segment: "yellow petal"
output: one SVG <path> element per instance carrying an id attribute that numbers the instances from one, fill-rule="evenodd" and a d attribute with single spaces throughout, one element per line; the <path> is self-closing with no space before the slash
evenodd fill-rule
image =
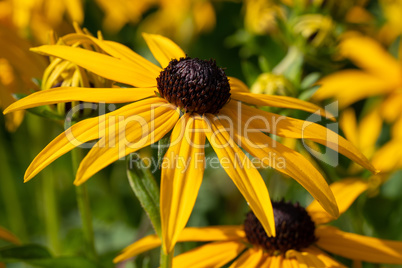
<path id="1" fill-rule="evenodd" d="M 326 117 L 332 120 L 335 120 L 334 116 L 331 113 L 327 112 L 322 108 L 318 106 L 311 103 L 294 98 L 285 96 L 278 96 L 262 94 L 257 94 L 247 93 L 240 91 L 231 92 L 231 97 L 236 100 L 244 102 L 250 104 L 260 106 L 265 106 L 278 107 L 283 108 L 296 109 L 319 114 L 324 117 Z"/>
<path id="2" fill-rule="evenodd" d="M 376 143 L 380 135 L 382 128 L 383 120 L 380 115 L 378 109 L 373 109 L 375 110 L 370 111 L 366 116 L 362 118 L 359 127 L 359 148 L 367 157 L 371 157 L 374 152 Z"/>
<path id="3" fill-rule="evenodd" d="M 105 167 L 123 157 L 159 140 L 173 128 L 179 117 L 175 106 L 160 102 L 149 106 L 147 111 L 135 114 L 128 112 L 124 114 L 119 114 L 118 122 L 115 122 L 115 129 L 118 131 L 112 133 L 107 136 L 100 139 L 81 162 L 74 182 L 75 186 L 83 183 L 93 175 Z"/>
<path id="4" fill-rule="evenodd" d="M 125 61 L 99 53 L 79 48 L 56 45 L 46 45 L 30 49 L 33 51 L 45 55 L 58 57 L 72 62 L 98 75 L 108 79 L 137 87 L 152 87 L 156 86 L 156 77 L 145 69 L 141 69 L 127 61 Z"/>
<path id="5" fill-rule="evenodd" d="M 232 268 L 237 267 L 259 267 L 259 263 L 262 261 L 263 255 L 263 250 L 260 248 L 250 248 L 245 252 L 229 266 Z"/>
<path id="6" fill-rule="evenodd" d="M 184 229 L 180 234 L 178 240 L 179 242 L 192 241 L 226 241 L 244 239 L 245 235 L 243 225 L 239 226 L 227 226 L 205 227 L 201 228 L 189 227 Z M 141 239 L 127 247 L 123 250 L 121 254 L 114 259 L 114 262 L 119 262 L 133 257 L 141 253 L 146 251 L 160 246 L 161 242 L 159 238 L 155 235 L 151 235 Z"/>
<path id="7" fill-rule="evenodd" d="M 169 63 L 172 59 L 179 59 L 187 56 L 180 47 L 171 40 L 167 38 L 160 35 L 151 34 L 143 33 L 143 37 L 145 40 L 152 53 L 161 66 L 163 68 L 167 67 Z"/>
<path id="8" fill-rule="evenodd" d="M 313 94 L 312 98 L 316 100 L 321 100 L 329 98 L 335 98 L 339 103 L 340 108 L 343 108 L 359 100 L 369 97 L 387 93 L 395 89 L 395 84 L 386 80 L 358 70 L 342 70 L 325 77 L 315 84 L 322 86 Z"/>
<path id="9" fill-rule="evenodd" d="M 124 103 L 136 101 L 149 97 L 155 96 L 156 88 L 96 88 L 68 87 L 61 87 L 57 88 L 53 88 L 46 90 L 36 92 L 12 104 L 4 110 L 4 114 L 19 110 L 26 109 L 43 105 L 65 102 L 76 101 L 111 103 Z"/>
<path id="10" fill-rule="evenodd" d="M 353 61 L 358 66 L 373 74 L 383 78 L 393 83 L 400 85 L 402 82 L 401 77 L 402 69 L 398 61 L 391 56 L 379 43 L 369 37 L 357 36 L 353 36 L 343 40 L 340 45 L 340 53 L 345 57 Z"/>
<path id="11" fill-rule="evenodd" d="M 230 91 L 231 93 L 235 92 L 239 92 L 250 93 L 250 91 L 246 84 L 244 83 L 240 80 L 234 77 L 228 77 L 230 86 Z"/>
<path id="12" fill-rule="evenodd" d="M 339 120 L 340 127 L 343 131 L 346 138 L 354 145 L 358 147 L 359 145 L 359 135 L 358 128 L 356 120 L 356 115 L 353 109 L 349 108 L 344 110 Z"/>
<path id="13" fill-rule="evenodd" d="M 395 121 L 396 119 L 402 115 L 402 104 L 401 106 L 402 100 L 402 92 L 395 91 L 388 95 L 381 105 L 380 110 L 381 108 L 381 115 L 386 121 L 390 123 Z"/>
<path id="14" fill-rule="evenodd" d="M 302 268 L 311 268 L 309 267 L 316 268 L 327 268 L 323 262 L 313 254 L 309 252 L 301 252 L 294 250 L 288 250 L 286 253 L 286 258 L 296 258 L 299 263 L 299 267 Z"/>
<path id="15" fill-rule="evenodd" d="M 8 241 L 14 244 L 18 244 L 17 245 L 21 244 L 20 240 L 13 234 L 9 231 L 1 227 L 0 228 L 0 239 L 3 240 Z"/>
<path id="16" fill-rule="evenodd" d="M 336 199 L 339 209 L 340 214 L 344 213 L 357 198 L 368 188 L 368 183 L 360 179 L 354 178 L 348 178 L 331 184 L 330 187 Z M 324 211 L 318 203 L 314 200 L 306 209 L 313 221 L 318 224 L 326 223 L 335 219 Z"/>
<path id="17" fill-rule="evenodd" d="M 169 149 L 165 155 L 162 165 L 160 209 L 161 211 L 161 219 L 163 243 L 163 248 L 166 253 L 171 252 L 181 232 L 184 228 L 190 216 L 195 203 L 202 180 L 204 172 L 204 165 L 205 157 L 204 153 L 205 141 L 205 134 L 199 131 L 201 125 L 203 126 L 201 117 L 192 117 L 187 113 L 178 121 L 172 132 Z"/>
<path id="18" fill-rule="evenodd" d="M 140 113 L 149 109 L 149 106 L 156 102 L 154 99 L 148 99 L 127 105 L 119 109 L 102 116 L 81 121 L 75 124 L 57 137 L 46 146 L 35 158 L 27 169 L 25 173 L 24 181 L 27 182 L 56 159 L 76 147 L 81 145 L 86 142 L 98 139 L 110 133 L 110 125 L 114 123 L 116 120 L 115 116 L 121 114 L 125 114 L 129 112 L 134 113 Z"/>
<path id="19" fill-rule="evenodd" d="M 391 241 L 344 232 L 332 226 L 321 226 L 316 229 L 316 235 L 318 238 L 317 245 L 323 249 L 331 253 L 354 260 L 359 260 L 373 263 L 402 264 L 402 242 Z"/>
<path id="20" fill-rule="evenodd" d="M 280 136 L 288 138 L 307 139 L 324 145 L 344 155 L 364 167 L 373 172 L 378 172 L 362 153 L 348 141 L 334 132 L 320 125 L 308 121 L 300 120 L 267 112 L 241 104 L 235 101 L 232 101 L 225 105 L 234 112 L 241 113 L 241 118 L 248 122 L 248 127 L 252 129 L 258 129 L 264 132 L 268 132 Z"/>
<path id="21" fill-rule="evenodd" d="M 283 255 L 274 256 L 270 256 L 267 254 L 269 256 L 265 256 L 265 261 L 261 263 L 262 264 L 258 267 L 267 267 L 278 268 L 282 268 L 286 266 L 284 265 L 288 265 L 291 264 L 288 260 L 283 257 Z M 298 266 L 287 266 L 290 268 L 299 268 L 298 263 L 293 263 L 297 265 Z"/>
<path id="22" fill-rule="evenodd" d="M 392 139 L 385 144 L 373 154 L 372 163 L 383 173 L 387 173 L 393 171 L 402 167 L 402 139 Z"/>
<path id="23" fill-rule="evenodd" d="M 192 267 L 196 268 L 197 267 L 221 267 L 237 257 L 245 248 L 245 245 L 236 241 L 226 241 L 224 242 L 219 242 L 209 243 L 184 253 L 177 256 L 173 259 L 173 267 L 184 267 L 182 268 Z"/>
<path id="24" fill-rule="evenodd" d="M 209 141 L 225 170 L 247 201 L 250 207 L 263 226 L 268 236 L 275 236 L 275 228 L 272 205 L 266 186 L 261 176 L 250 160 L 234 142 L 222 125 L 219 121 L 220 119 L 212 115 L 207 114 L 206 117 L 209 130 L 206 134 Z"/>
<path id="25" fill-rule="evenodd" d="M 259 131 L 251 128 L 247 129 L 244 133 L 241 131 L 242 127 L 247 125 L 247 120 L 235 120 L 243 117 L 227 108 L 224 108 L 220 111 L 232 119 L 233 131 L 238 141 L 239 145 L 252 155 L 261 160 L 264 164 L 273 168 L 293 178 L 301 184 L 329 213 L 335 217 L 339 215 L 337 205 L 334 197 L 327 183 L 323 177 L 306 158 L 297 152 L 285 146 Z M 227 124 L 222 123 L 225 127 L 230 128 Z"/>
<path id="26" fill-rule="evenodd" d="M 113 260 L 114 263 L 117 263 L 126 260 L 144 252 L 160 246 L 161 245 L 161 241 L 157 235 L 149 235 L 137 241 L 123 250 L 121 254 L 120 254 L 115 258 Z"/>
<path id="27" fill-rule="evenodd" d="M 78 42 L 81 44 L 86 44 L 90 45 L 94 43 L 100 47 L 103 51 L 116 58 L 127 61 L 133 64 L 137 68 L 144 69 L 144 72 L 149 72 L 149 75 L 156 78 L 159 74 L 161 70 L 159 67 L 147 60 L 133 51 L 129 48 L 119 43 L 111 41 L 101 40 L 88 35 L 80 34 L 69 34 L 62 37 L 63 41 L 68 45 L 72 45 Z"/>
<path id="28" fill-rule="evenodd" d="M 346 268 L 346 266 L 336 261 L 332 258 L 319 249 L 314 246 L 310 246 L 310 247 L 301 250 L 301 251 L 310 253 L 311 254 L 315 255 L 318 259 L 324 263 L 325 267 L 332 268 Z"/>

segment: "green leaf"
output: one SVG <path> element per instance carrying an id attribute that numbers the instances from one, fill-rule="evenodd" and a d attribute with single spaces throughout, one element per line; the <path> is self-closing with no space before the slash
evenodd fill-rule
<path id="1" fill-rule="evenodd" d="M 48 250 L 44 247 L 39 245 L 29 244 L 30 245 L 15 246 L 11 246 L 5 247 L 0 249 L 0 262 L 4 262 L 23 261 L 27 260 L 32 259 L 51 258 L 51 255 Z"/>
<path id="2" fill-rule="evenodd" d="M 56 258 L 51 258 L 32 260 L 26 262 L 28 263 L 37 266 L 47 268 L 55 268 L 53 267 L 62 268 L 69 268 L 73 267 L 86 268 L 99 268 L 99 265 L 90 261 L 87 259 L 80 257 L 60 257 Z"/>
<path id="3" fill-rule="evenodd" d="M 161 221 L 160 217 L 159 194 L 159 188 L 149 168 L 144 163 L 141 158 L 139 158 L 137 154 L 131 154 L 128 159 L 127 174 L 129 181 L 131 187 L 147 214 L 156 232 L 160 237 L 161 233 Z"/>

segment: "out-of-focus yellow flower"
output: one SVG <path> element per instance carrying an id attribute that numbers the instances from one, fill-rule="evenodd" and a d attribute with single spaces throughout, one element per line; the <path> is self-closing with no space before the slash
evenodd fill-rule
<path id="1" fill-rule="evenodd" d="M 141 22 L 140 31 L 164 35 L 171 38 L 180 43 L 187 44 L 198 34 L 212 30 L 216 22 L 216 17 L 214 8 L 210 1 L 198 0 L 159 0 L 159 7 L 157 11 L 151 14 Z"/>
<path id="2" fill-rule="evenodd" d="M 257 34 L 268 34 L 273 32 L 277 30 L 277 19 L 284 18 L 284 10 L 278 4 L 273 1 L 267 0 L 244 0 L 245 16 L 245 26 L 248 31 Z"/>
<path id="3" fill-rule="evenodd" d="M 117 0 L 113 1 L 105 0 L 95 0 L 99 6 L 105 13 L 105 17 L 103 23 L 103 27 L 106 31 L 115 33 L 121 30 L 121 29 L 125 24 L 130 23 L 137 24 L 140 20 L 143 14 L 149 9 L 157 4 L 158 0 L 144 0 L 140 1 L 124 0 Z"/>
<path id="4" fill-rule="evenodd" d="M 294 96 L 294 88 L 290 81 L 286 79 L 283 75 L 278 75 L 271 73 L 262 73 L 257 79 L 254 83 L 251 88 L 251 92 L 257 94 L 281 95 L 284 96 Z"/>
<path id="5" fill-rule="evenodd" d="M 44 58 L 29 51 L 30 45 L 28 42 L 20 38 L 14 30 L 0 24 L 0 108 L 5 108 L 15 101 L 15 99 L 12 94 L 20 93 L 27 94 L 33 90 L 38 90 L 38 87 L 30 80 L 34 77 L 40 77 L 46 65 Z M 9 131 L 15 131 L 22 121 L 24 112 L 15 112 L 8 115 L 6 115 L 6 126 Z"/>
<path id="6" fill-rule="evenodd" d="M 352 69 L 342 70 L 325 77 L 316 83 L 322 85 L 313 96 L 314 99 L 320 100 L 332 97 L 338 99 L 341 109 L 359 100 L 374 96 L 382 95 L 384 98 L 379 107 L 381 116 L 389 123 L 396 122 L 394 125 L 393 136 L 396 137 L 400 131 L 394 127 L 401 125 L 402 115 L 402 65 L 394 58 L 377 42 L 373 39 L 356 34 L 350 34 L 340 43 L 340 54 L 344 57 L 350 60 L 361 69 Z"/>
<path id="7" fill-rule="evenodd" d="M 314 267 L 345 268 L 345 266 L 329 256 L 326 252 L 350 259 L 375 263 L 381 263 L 402 264 L 402 242 L 386 240 L 346 232 L 326 224 L 333 220 L 319 205 L 315 200 L 305 209 L 297 204 L 293 205 L 283 202 L 273 202 L 276 227 L 276 237 L 268 237 L 264 232 L 253 214 L 249 213 L 243 225 L 237 226 L 220 226 L 200 228 L 189 227 L 184 229 L 180 235 L 179 242 L 195 241 L 210 242 L 177 256 L 173 260 L 174 267 L 221 267 L 228 263 L 233 267 Z M 358 179 L 349 178 L 334 183 L 330 186 L 340 207 L 340 212 L 344 213 L 360 195 L 368 189 L 368 183 Z M 141 239 L 124 249 L 122 253 L 114 259 L 114 262 L 120 262 L 161 245 L 160 239 L 154 234 Z"/>
<path id="8" fill-rule="evenodd" d="M 55 30 L 59 33 L 66 33 L 71 31 L 71 27 L 64 19 L 66 14 L 71 23 L 74 21 L 81 24 L 83 21 L 84 17 L 82 0 L 10 0 L 4 0 L 1 4 L 2 11 L 0 11 L 0 20 L 7 21 L 18 29 L 21 36 L 27 38 L 33 35 L 38 43 L 43 44 L 47 43 L 47 33 L 51 30 Z"/>
<path id="9" fill-rule="evenodd" d="M 298 17 L 294 25 L 293 31 L 297 35 L 301 36 L 314 47 L 319 47 L 325 45 L 332 44 L 334 41 L 333 35 L 334 33 L 334 24 L 331 18 L 327 16 L 325 16 L 318 14 L 309 14 Z"/>
<path id="10" fill-rule="evenodd" d="M 386 23 L 384 25 L 380 30 L 379 34 L 379 38 L 384 44 L 389 44 L 395 40 L 402 32 L 402 0 L 380 0 L 379 2 L 383 11 L 384 15 L 386 19 Z"/>

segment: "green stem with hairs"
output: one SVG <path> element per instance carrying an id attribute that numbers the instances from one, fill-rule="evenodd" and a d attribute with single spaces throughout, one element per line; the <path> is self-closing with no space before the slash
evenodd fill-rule
<path id="1" fill-rule="evenodd" d="M 87 188 L 86 184 L 84 184 L 75 187 L 76 191 L 76 197 L 78 205 L 78 208 L 80 212 L 82 224 L 82 229 L 84 237 L 85 247 L 85 251 L 89 259 L 95 260 L 97 259 L 97 255 L 95 247 L 93 228 L 89 197 Z M 82 152 L 81 148 L 75 148 L 71 153 L 72 157 L 73 169 L 76 171 L 82 159 Z"/>

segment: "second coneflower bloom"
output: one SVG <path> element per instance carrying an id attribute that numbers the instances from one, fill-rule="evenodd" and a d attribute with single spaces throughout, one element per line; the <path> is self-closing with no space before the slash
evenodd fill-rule
<path id="1" fill-rule="evenodd" d="M 353 145 L 335 133 L 317 124 L 262 111 L 250 105 L 267 106 L 296 109 L 327 115 L 319 107 L 294 98 L 250 93 L 245 85 L 236 78 L 227 77 L 223 69 L 218 67 L 213 60 L 203 60 L 187 57 L 180 47 L 167 38 L 157 35 L 143 34 L 151 51 L 162 67 L 157 66 L 119 43 L 101 40 L 85 35 L 81 37 L 91 41 L 107 55 L 83 49 L 65 46 L 45 46 L 34 48 L 36 52 L 65 59 L 103 77 L 133 87 L 95 88 L 55 88 L 33 94 L 8 107 L 7 112 L 53 103 L 77 101 L 116 103 L 129 103 L 123 107 L 105 115 L 81 121 L 54 139 L 35 159 L 27 169 L 25 181 L 29 180 L 53 161 L 75 147 L 92 140 L 99 140 L 82 161 L 76 175 L 75 185 L 81 184 L 106 166 L 129 154 L 158 141 L 171 131 L 170 145 L 162 163 L 161 194 L 160 200 L 163 248 L 165 252 L 171 252 L 192 211 L 202 180 L 205 166 L 204 147 L 207 138 L 216 153 L 224 169 L 245 198 L 268 235 L 275 235 L 275 228 L 272 205 L 264 181 L 252 162 L 240 147 L 266 164 L 295 179 L 334 217 L 339 216 L 335 199 L 324 178 L 302 155 L 273 140 L 266 132 L 285 137 L 310 139 L 338 151 L 373 172 L 373 167 Z"/>

